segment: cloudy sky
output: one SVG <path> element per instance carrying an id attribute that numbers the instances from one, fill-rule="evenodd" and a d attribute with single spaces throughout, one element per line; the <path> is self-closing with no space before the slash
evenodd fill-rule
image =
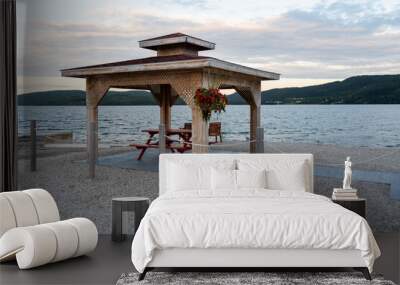
<path id="1" fill-rule="evenodd" d="M 18 83 L 19 93 L 55 89 L 84 89 L 84 79 L 60 78 L 59 69 L 151 56 L 153 52 L 138 48 L 138 40 L 176 32 L 186 33 L 216 43 L 216 50 L 203 53 L 217 58 L 283 74 L 280 82 L 265 82 L 263 89 L 288 86 L 302 86 L 322 83 L 361 74 L 387 74 L 400 73 L 400 0 L 347 1 L 281 0 L 277 1 L 229 0 L 145 0 L 17 0 L 18 32 Z"/>

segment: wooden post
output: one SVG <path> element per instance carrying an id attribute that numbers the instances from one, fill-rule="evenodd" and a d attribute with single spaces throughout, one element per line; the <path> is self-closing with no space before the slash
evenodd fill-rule
<path id="1" fill-rule="evenodd" d="M 165 153 L 166 151 L 166 129 L 164 124 L 160 124 L 159 127 L 159 149 L 160 153 Z"/>
<path id="2" fill-rule="evenodd" d="M 255 82 L 251 88 L 250 89 L 251 94 L 250 107 L 250 138 L 252 142 L 250 144 L 250 153 L 256 153 L 262 149 L 263 151 L 263 147 L 257 148 L 257 140 L 261 139 L 261 138 L 257 133 L 257 129 L 260 128 L 261 122 L 261 82 Z"/>
<path id="3" fill-rule="evenodd" d="M 207 153 L 208 151 L 208 124 L 209 123 L 204 120 L 203 121 L 202 113 L 200 108 L 196 106 L 192 106 L 192 143 L 193 141 L 192 152 L 195 153 Z"/>
<path id="4" fill-rule="evenodd" d="M 160 88 L 160 123 L 165 125 L 166 130 L 171 128 L 171 86 L 169 85 L 161 85 Z"/>
<path id="5" fill-rule="evenodd" d="M 87 109 L 88 113 L 87 136 L 87 149 L 88 153 L 89 173 L 89 178 L 93 179 L 95 176 L 95 167 L 97 158 L 98 146 L 98 135 L 97 131 L 98 119 L 98 112 L 97 107 L 88 107 Z"/>
<path id="6" fill-rule="evenodd" d="M 264 152 L 264 146 L 261 147 L 261 141 L 259 147 L 257 144 L 259 140 L 263 139 L 263 130 L 264 129 L 260 128 L 261 122 L 260 115 L 261 109 L 261 82 L 254 82 L 248 87 L 235 87 L 236 91 L 243 97 L 250 106 L 250 153 Z"/>
<path id="7" fill-rule="evenodd" d="M 256 147 L 256 153 L 264 153 L 264 129 L 261 127 L 257 127 L 256 134 L 256 140 L 257 138 Z"/>
<path id="8" fill-rule="evenodd" d="M 89 168 L 89 176 L 92 180 L 95 176 L 95 167 L 97 159 L 98 153 L 98 106 L 100 102 L 107 92 L 109 88 L 109 86 L 104 80 L 92 78 L 87 78 L 86 83 L 86 95 L 87 117 L 87 149 Z"/>
<path id="9" fill-rule="evenodd" d="M 208 137 L 208 123 L 203 118 L 201 109 L 192 102 L 191 106 L 192 110 L 192 153 L 208 153 L 209 149 L 208 144 L 209 135 Z M 209 72 L 202 72 L 201 79 L 199 87 L 210 88 L 210 76 Z M 191 95 L 193 101 L 195 94 L 196 89 L 192 89 Z"/>
<path id="10" fill-rule="evenodd" d="M 37 128 L 37 124 L 36 120 L 32 120 L 30 123 L 30 133 L 31 143 L 30 162 L 30 170 L 32 171 L 36 171 L 37 169 L 37 137 L 36 132 Z"/>
<path id="11" fill-rule="evenodd" d="M 166 131 L 171 128 L 171 86 L 169 85 L 160 85 L 160 94 L 159 98 L 160 102 L 160 114 L 159 137 L 159 147 L 160 153 L 165 153 L 166 151 L 166 137 L 167 133 Z"/>
<path id="12" fill-rule="evenodd" d="M 260 107 L 255 105 L 256 104 L 251 104 L 250 107 L 250 153 L 256 153 L 257 148 L 257 144 L 255 140 L 257 140 L 257 129 L 260 125 Z"/>
<path id="13" fill-rule="evenodd" d="M 89 137 L 88 135 L 89 143 L 89 151 L 88 155 L 89 167 L 89 178 L 93 179 L 94 177 L 95 179 L 95 167 L 97 159 L 97 136 L 96 125 L 94 122 L 90 122 L 89 125 Z"/>

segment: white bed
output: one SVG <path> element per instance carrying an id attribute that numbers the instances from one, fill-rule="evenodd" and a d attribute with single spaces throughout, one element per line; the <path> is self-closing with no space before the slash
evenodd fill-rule
<path id="1" fill-rule="evenodd" d="M 367 222 L 360 216 L 332 202 L 327 198 L 313 193 L 313 158 L 311 154 L 165 154 L 160 156 L 159 172 L 160 196 L 152 204 L 141 223 L 132 243 L 132 262 L 143 278 L 147 270 L 157 267 L 235 267 L 239 268 L 252 267 L 346 267 L 361 268 L 367 279 L 380 252 Z M 266 184 L 263 188 L 259 184 L 260 178 L 265 169 Z M 234 187 L 228 183 L 230 175 L 234 175 L 235 183 Z"/>

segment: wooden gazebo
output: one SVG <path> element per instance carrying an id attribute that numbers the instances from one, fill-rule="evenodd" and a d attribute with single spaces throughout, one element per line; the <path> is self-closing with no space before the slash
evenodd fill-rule
<path id="1" fill-rule="evenodd" d="M 90 165 L 90 176 L 94 177 L 94 168 L 97 155 L 98 141 L 97 133 L 98 123 L 98 106 L 100 102 L 110 88 L 144 89 L 150 90 L 160 105 L 160 133 L 162 128 L 169 129 L 171 122 L 171 107 L 179 96 L 192 110 L 192 140 L 193 144 L 192 151 L 196 153 L 208 152 L 208 125 L 202 118 L 201 110 L 194 104 L 195 91 L 201 87 L 207 88 L 234 89 L 243 97 L 250 106 L 250 152 L 262 151 L 257 148 L 256 140 L 262 141 L 263 134 L 262 129 L 257 132 L 260 127 L 261 80 L 279 80 L 279 74 L 251 68 L 210 57 L 197 55 L 199 51 L 210 50 L 216 48 L 214 43 L 180 33 L 177 33 L 150 39 L 139 41 L 140 47 L 157 51 L 157 56 L 139 59 L 61 70 L 62 76 L 67 77 L 86 78 L 86 99 L 88 128 L 87 135 L 87 143 Z"/>

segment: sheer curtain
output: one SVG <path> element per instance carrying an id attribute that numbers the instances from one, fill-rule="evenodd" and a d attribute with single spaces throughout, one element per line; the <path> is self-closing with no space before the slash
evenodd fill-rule
<path id="1" fill-rule="evenodd" d="M 0 168 L 0 192 L 17 190 L 17 167 L 16 150 L 17 132 L 16 99 L 16 5 L 15 0 L 0 0 L 1 5 L 0 8 L 0 94 Z"/>

